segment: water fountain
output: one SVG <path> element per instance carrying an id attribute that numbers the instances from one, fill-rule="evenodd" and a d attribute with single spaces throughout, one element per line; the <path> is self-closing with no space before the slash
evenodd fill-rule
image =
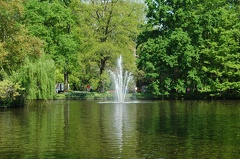
<path id="1" fill-rule="evenodd" d="M 117 61 L 117 65 L 116 72 L 109 70 L 111 76 L 114 82 L 115 87 L 116 101 L 119 103 L 123 103 L 125 100 L 127 92 L 128 86 L 129 81 L 133 78 L 131 72 L 125 71 L 124 75 L 123 73 L 122 62 L 122 56 L 120 56 Z"/>

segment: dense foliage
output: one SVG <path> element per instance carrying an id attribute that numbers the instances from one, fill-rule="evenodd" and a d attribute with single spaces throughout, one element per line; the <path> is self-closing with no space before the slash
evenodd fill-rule
<path id="1" fill-rule="evenodd" d="M 77 14 L 80 18 L 80 32 L 82 36 L 82 54 L 80 54 L 80 60 L 81 66 L 80 70 L 82 74 L 81 78 L 90 83 L 93 87 L 101 92 L 106 90 L 108 78 L 106 70 L 110 68 L 115 65 L 116 60 L 120 54 L 124 57 L 125 67 L 132 72 L 136 72 L 135 58 L 133 55 L 136 43 L 137 36 L 140 30 L 140 26 L 143 21 L 143 4 L 135 0 L 130 1 L 128 0 L 108 0 L 104 1 L 100 0 L 84 0 L 84 3 L 80 3 L 78 7 L 75 9 Z"/>
<path id="2" fill-rule="evenodd" d="M 83 1 L 73 0 L 69 1 L 51 0 L 0 0 L 0 65 L 1 69 L 0 76 L 0 80 L 4 83 L 6 79 L 10 80 L 13 84 L 19 84 L 25 90 L 21 95 L 29 99 L 45 99 L 52 98 L 54 94 L 55 84 L 58 82 L 64 83 L 65 91 L 68 91 L 68 84 L 70 84 L 70 88 L 76 90 L 84 90 L 86 85 L 90 84 L 94 90 L 103 91 L 107 90 L 110 83 L 105 81 L 109 78 L 106 70 L 111 68 L 115 63 L 117 57 L 121 54 L 125 57 L 125 63 L 126 67 L 133 72 L 137 72 L 134 53 L 135 44 L 143 18 L 143 4 L 137 1 L 119 0 L 104 1 L 96 0 Z"/>
<path id="3" fill-rule="evenodd" d="M 16 95 L 29 99 L 46 99 L 53 98 L 55 91 L 55 83 L 60 82 L 65 84 L 65 91 L 68 91 L 68 84 L 72 90 L 84 90 L 89 83 L 94 91 L 105 92 L 110 86 L 110 79 L 107 70 L 113 70 L 120 53 L 123 57 L 124 67 L 134 74 L 135 80 L 139 87 L 146 85 L 147 90 L 156 97 L 178 93 L 193 92 L 210 92 L 220 96 L 224 94 L 239 96 L 240 92 L 240 10 L 239 1 L 229 0 L 146 0 L 146 5 L 140 0 L 63 0 L 0 0 L 0 74 L 1 92 L 7 88 L 17 87 L 13 96 L 2 96 L 1 100 L 6 99 L 11 101 Z"/>
<path id="4" fill-rule="evenodd" d="M 14 83 L 8 80 L 2 80 L 4 81 L 0 81 L 0 107 L 3 106 L 11 106 L 12 102 L 16 101 L 17 102 L 19 103 L 17 104 L 24 104 L 20 101 L 22 100 L 21 97 L 20 97 L 23 90 L 23 88 L 21 88 L 21 87 L 18 83 Z"/>
<path id="5" fill-rule="evenodd" d="M 170 95 L 175 93 L 196 92 L 210 92 L 220 96 L 227 93 L 229 95 L 240 95 L 240 14 L 239 10 L 240 6 L 239 1 L 221 0 L 214 0 L 210 1 L 204 0 L 157 0 L 146 0 L 148 8 L 146 17 L 147 23 L 142 33 L 139 37 L 138 44 L 138 67 L 142 72 L 142 84 L 148 85 L 148 90 L 153 93 L 156 97 L 163 95 Z"/>
<path id="6" fill-rule="evenodd" d="M 28 60 L 26 64 L 23 66 L 19 72 L 17 79 L 18 79 L 22 82 L 22 86 L 26 89 L 26 94 L 28 99 L 44 99 L 53 98 L 55 91 L 54 87 L 56 83 L 55 82 L 55 74 L 52 73 L 55 72 L 55 68 L 54 61 L 50 59 L 44 58 L 46 57 L 41 57 L 38 61 L 34 62 L 32 62 Z"/>

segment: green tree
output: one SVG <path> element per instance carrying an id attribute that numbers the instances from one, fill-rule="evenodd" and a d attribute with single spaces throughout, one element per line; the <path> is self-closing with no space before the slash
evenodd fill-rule
<path id="1" fill-rule="evenodd" d="M 138 39 L 138 56 L 139 54 L 138 66 L 145 74 L 145 78 L 152 77 L 150 82 L 146 82 L 156 95 L 169 93 L 173 90 L 177 90 L 183 92 L 185 88 L 189 87 L 193 89 L 209 91 L 222 91 L 230 89 L 235 89 L 239 90 L 239 60 L 239 12 L 236 12 L 240 6 L 233 1 L 217 0 L 210 1 L 190 0 L 186 1 L 178 0 L 174 1 L 166 0 L 155 1 L 151 0 L 146 1 L 148 6 L 147 15 L 147 23 L 144 31 Z"/>
<path id="2" fill-rule="evenodd" d="M 45 56 L 41 56 L 39 59 L 34 61 L 28 60 L 26 62 L 20 70 L 14 74 L 12 78 L 19 81 L 22 87 L 26 89 L 25 94 L 27 99 L 52 99 L 55 93 L 55 74 L 52 73 L 55 72 L 55 65 L 54 61 L 50 58 L 48 58 Z"/>
<path id="3" fill-rule="evenodd" d="M 240 26 L 239 19 L 240 15 L 237 11 L 239 7 L 239 4 L 236 4 L 234 1 L 226 3 L 226 1 L 210 1 L 203 4 L 199 5 L 198 12 L 203 16 L 199 16 L 199 22 L 202 27 L 202 31 L 201 42 L 199 42 L 200 58 L 200 75 L 205 86 L 212 91 L 218 91 L 222 92 L 230 90 L 239 91 L 239 80 L 240 69 L 239 71 L 240 63 L 239 64 L 240 59 L 239 52 L 240 54 L 239 37 Z"/>
<path id="4" fill-rule="evenodd" d="M 19 105 L 21 101 L 23 101 L 25 91 L 28 92 L 28 86 L 26 85 L 23 86 L 22 79 L 17 77 L 23 76 L 27 77 L 27 75 L 21 72 L 22 68 L 28 60 L 35 61 L 42 56 L 43 52 L 43 41 L 29 33 L 25 26 L 22 22 L 23 13 L 24 13 L 23 1 L 19 0 L 13 0 L 9 1 L 0 1 L 0 19 L 1 17 L 0 24 L 0 66 L 1 70 L 0 74 L 1 92 L 1 102 L 2 102 L 9 106 L 15 103 Z"/>
<path id="5" fill-rule="evenodd" d="M 74 68 L 77 60 L 78 44 L 79 46 L 77 34 L 74 34 L 74 30 L 75 24 L 74 15 L 70 7 L 68 7 L 71 1 L 61 1 L 57 0 L 45 1 L 31 0 L 27 0 L 25 4 L 25 9 L 26 7 L 25 13 L 24 22 L 33 35 L 39 37 L 44 41 L 45 49 L 46 54 L 50 55 L 54 60 L 56 64 L 57 69 L 64 75 L 65 91 L 68 91 L 68 76 L 72 68 Z"/>
<path id="6" fill-rule="evenodd" d="M 3 74 L 7 72 L 7 75 L 11 75 L 12 72 L 17 70 L 21 64 L 23 64 L 26 58 L 26 57 L 35 58 L 39 57 L 43 51 L 42 48 L 43 45 L 41 40 L 29 34 L 28 30 L 21 23 L 21 19 L 23 15 L 23 10 L 22 1 L 14 0 L 12 1 L 0 1 L 0 19 L 1 17 L 0 24 L 0 59 L 1 75 L 1 79 L 4 79 Z"/>
<path id="7" fill-rule="evenodd" d="M 147 1 L 148 7 L 149 9 L 147 13 L 148 22 L 145 31 L 139 36 L 138 43 L 138 56 L 139 54 L 138 65 L 139 69 L 145 71 L 145 79 L 143 83 L 144 84 L 148 85 L 148 89 L 157 97 L 159 95 L 167 95 L 170 93 L 178 91 L 183 93 L 188 86 L 195 87 L 199 84 L 199 80 L 196 76 L 196 70 L 193 69 L 199 57 L 198 52 L 194 48 L 191 37 L 191 31 L 187 31 L 192 28 L 191 22 L 186 22 L 186 19 L 194 19 L 194 14 L 190 12 L 192 4 L 192 1 L 187 1 L 183 3 L 182 1 Z"/>
<path id="8" fill-rule="evenodd" d="M 120 0 L 103 1 L 99 0 L 84 0 L 76 7 L 76 11 L 80 18 L 80 26 L 81 30 L 80 33 L 83 38 L 82 53 L 80 56 L 82 63 L 81 71 L 87 75 L 85 77 L 86 81 L 90 81 L 90 79 L 96 79 L 94 83 L 98 83 L 97 89 L 100 91 L 104 91 L 104 82 L 106 79 L 106 74 L 105 70 L 114 64 L 117 58 L 121 54 L 122 54 L 127 68 L 132 71 L 136 70 L 136 67 L 134 65 L 134 50 L 135 46 L 136 36 L 139 32 L 139 27 L 142 22 L 143 18 L 143 4 L 136 1 Z"/>

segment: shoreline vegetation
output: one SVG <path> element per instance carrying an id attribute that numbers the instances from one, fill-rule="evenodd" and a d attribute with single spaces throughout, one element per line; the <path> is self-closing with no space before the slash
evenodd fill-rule
<path id="1" fill-rule="evenodd" d="M 163 95 L 156 97 L 149 93 L 128 93 L 127 96 L 127 100 L 226 100 L 235 100 L 240 99 L 240 95 L 228 92 L 229 93 L 213 92 L 200 92 L 196 93 L 175 93 L 168 95 Z M 55 100 L 64 99 L 83 100 L 114 100 L 114 92 L 110 92 L 100 93 L 96 92 L 80 91 L 72 91 L 72 92 L 56 94 L 53 99 Z"/>
<path id="2" fill-rule="evenodd" d="M 217 99 L 240 99 L 240 21 L 239 2 L 232 0 L 220 0 L 210 1 L 190 0 L 186 1 L 178 0 L 147 0 L 143 1 L 135 0 L 128 1 L 122 0 L 103 1 L 99 0 L 70 1 L 50 0 L 39 1 L 33 0 L 2 0 L 0 4 L 0 58 L 0 107 L 16 106 L 23 105 L 25 101 L 59 99 L 102 100 L 113 100 L 114 92 L 104 92 L 115 89 L 109 70 L 115 71 L 116 57 L 122 56 L 122 69 L 132 73 L 133 79 L 129 84 L 131 92 L 140 91 L 134 94 L 129 93 L 129 97 L 137 100 L 186 99 L 206 100 Z M 69 93 L 56 94 L 56 87 L 59 83 L 62 91 Z M 95 92 L 79 92 L 89 90 Z"/>
<path id="3" fill-rule="evenodd" d="M 200 92 L 180 93 L 175 93 L 177 92 L 167 95 L 163 95 L 155 97 L 151 94 L 146 92 L 142 93 L 128 93 L 127 96 L 126 100 L 140 100 L 138 101 L 145 100 L 238 100 L 240 99 L 240 95 L 236 93 L 230 92 L 224 92 L 226 93 L 220 92 Z M 114 99 L 115 93 L 113 92 L 107 92 L 103 93 L 84 91 L 70 91 L 66 93 L 58 93 L 53 96 L 53 98 L 46 100 L 98 100 L 113 101 Z M 19 97 L 13 100 L 9 101 L 0 101 L 0 108 L 18 107 L 22 107 L 27 103 L 25 102 L 36 100 L 44 100 L 42 99 L 24 99 L 23 97 L 19 96 Z"/>

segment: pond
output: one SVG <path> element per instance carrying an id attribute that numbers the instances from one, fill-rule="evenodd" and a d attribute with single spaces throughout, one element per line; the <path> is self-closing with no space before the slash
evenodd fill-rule
<path id="1" fill-rule="evenodd" d="M 0 150 L 1 158 L 73 158 L 180 158 L 238 158 L 240 155 L 240 100 L 227 101 L 225 100 L 219 101 L 194 101 L 177 100 L 172 101 L 168 100 L 143 102 L 122 104 L 100 103 L 96 101 L 60 100 L 55 100 L 51 101 L 34 101 L 21 108 L 0 109 Z"/>

